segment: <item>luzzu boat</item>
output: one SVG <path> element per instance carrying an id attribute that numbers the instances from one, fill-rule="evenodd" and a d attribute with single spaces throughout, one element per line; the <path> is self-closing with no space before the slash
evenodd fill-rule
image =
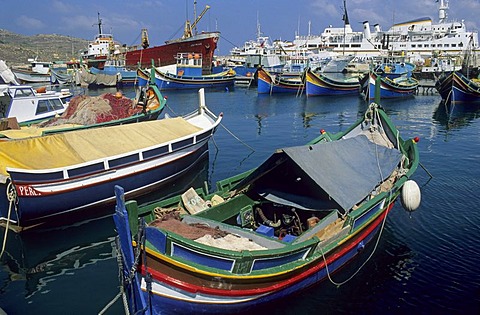
<path id="1" fill-rule="evenodd" d="M 453 103 L 459 103 L 464 102 L 475 103 L 476 106 L 480 101 L 480 80 L 475 78 L 474 79 L 470 79 L 459 71 L 453 71 L 448 73 L 442 73 L 438 79 L 435 86 L 437 90 L 445 101 Z"/>
<path id="2" fill-rule="evenodd" d="M 257 92 L 263 94 L 290 93 L 294 93 L 298 94 L 302 93 L 305 87 L 305 84 L 303 75 L 296 75 L 294 76 L 278 74 L 273 74 L 264 69 L 261 67 L 257 69 L 258 81 Z"/>
<path id="3" fill-rule="evenodd" d="M 377 79 L 379 80 L 380 92 L 380 98 L 401 98 L 414 96 L 416 92 L 419 85 L 419 81 L 409 75 L 405 74 L 395 78 L 391 78 L 383 75 L 372 70 L 366 76 L 362 85 L 365 99 L 375 99 L 375 87 L 377 83 Z"/>
<path id="4" fill-rule="evenodd" d="M 345 77 L 342 79 L 333 78 L 321 73 L 317 73 L 308 68 L 306 71 L 306 95 L 309 96 L 332 95 L 346 95 L 359 94 L 360 90 L 360 84 L 357 77 L 349 78 Z"/>
<path id="5" fill-rule="evenodd" d="M 153 82 L 162 90 L 175 90 L 209 88 L 225 88 L 233 86 L 235 81 L 236 73 L 231 68 L 222 72 L 213 74 L 202 74 L 202 54 L 186 53 L 178 53 L 177 58 L 177 64 L 172 67 L 160 68 L 155 68 L 152 63 L 152 69 L 154 69 L 155 77 Z M 137 68 L 138 85 L 141 86 L 145 85 L 149 79 L 148 70 Z"/>
<path id="6" fill-rule="evenodd" d="M 279 149 L 258 168 L 218 182 L 216 192 L 209 193 L 203 189 L 189 189 L 184 194 L 142 206 L 133 200 L 126 202 L 122 186 L 116 186 L 116 210 L 114 218 L 118 233 L 117 244 L 122 274 L 122 286 L 131 314 L 142 310 L 152 315 L 166 312 L 225 313 L 245 311 L 296 293 L 324 280 L 349 262 L 364 249 L 368 242 L 377 240 L 397 197 L 401 194 L 404 207 L 411 212 L 420 205 L 420 191 L 416 183 L 410 179 L 419 165 L 417 138 L 404 140 L 383 110 L 373 102 L 364 116 L 346 131 L 333 134 L 325 132 L 306 145 Z"/>

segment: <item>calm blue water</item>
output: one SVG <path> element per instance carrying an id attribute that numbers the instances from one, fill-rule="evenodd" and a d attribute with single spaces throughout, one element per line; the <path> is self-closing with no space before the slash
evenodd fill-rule
<path id="1" fill-rule="evenodd" d="M 381 101 L 405 138 L 420 137 L 419 147 L 422 165 L 433 175 L 432 179 L 421 167 L 414 176 L 422 191 L 422 205 L 416 212 L 409 214 L 397 203 L 390 215 L 376 247 L 372 243 L 353 264 L 332 277 L 334 281 L 340 282 L 348 278 L 374 253 L 360 272 L 343 286 L 338 287 L 327 281 L 301 294 L 256 311 L 264 314 L 480 314 L 480 254 L 478 250 L 480 230 L 480 214 L 478 210 L 480 183 L 480 109 L 462 111 L 457 107 L 451 115 L 447 115 L 438 95 L 420 96 L 407 100 Z M 113 243 L 115 233 L 111 216 L 106 218 L 52 231 L 8 236 L 7 251 L 0 260 L 0 307 L 8 314 L 98 314 L 119 292 L 118 272 Z M 233 91 L 206 92 L 207 105 L 216 113 L 224 112 L 224 119 L 215 136 L 215 141 L 210 143 L 210 159 L 196 171 L 196 182 L 207 180 L 209 184 L 259 165 L 275 148 L 303 144 L 316 136 L 322 128 L 332 132 L 344 130 L 364 112 L 367 105 L 360 97 L 324 97 L 309 98 L 290 95 L 269 96 L 257 94 L 255 89 L 237 88 Z M 197 105 L 197 92 L 167 92 L 168 104 L 175 113 L 182 114 L 192 111 Z M 118 301 L 109 308 L 107 314 L 124 314 L 123 305 Z M 185 178 L 172 187 L 173 191 L 182 189 L 192 178 Z M 132 90 L 125 90 L 131 96 Z M 106 92 L 101 90 L 92 93 Z"/>

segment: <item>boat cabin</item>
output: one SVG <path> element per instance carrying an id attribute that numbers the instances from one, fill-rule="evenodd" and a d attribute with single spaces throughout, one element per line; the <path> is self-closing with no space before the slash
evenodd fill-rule
<path id="1" fill-rule="evenodd" d="M 178 53 L 176 57 L 177 63 L 177 76 L 202 76 L 202 53 Z"/>
<path id="2" fill-rule="evenodd" d="M 33 122 L 53 117 L 58 114 L 62 114 L 65 110 L 67 106 L 62 97 L 61 93 L 53 92 L 46 92 L 40 93 L 35 91 L 32 86 L 26 85 L 8 86 L 10 85 L 0 85 L 0 118 L 6 118 L 15 117 L 19 123 L 24 123 Z"/>
<path id="3" fill-rule="evenodd" d="M 47 74 L 50 72 L 50 68 L 52 65 L 52 63 L 50 62 L 46 62 L 38 61 L 35 59 L 29 59 L 31 71 L 42 74 Z"/>

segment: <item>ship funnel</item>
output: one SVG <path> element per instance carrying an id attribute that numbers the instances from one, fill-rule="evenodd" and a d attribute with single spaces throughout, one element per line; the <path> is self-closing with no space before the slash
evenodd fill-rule
<path id="1" fill-rule="evenodd" d="M 381 28 L 379 24 L 375 24 L 374 27 L 374 31 L 377 33 L 381 32 Z"/>
<path id="2" fill-rule="evenodd" d="M 368 21 L 364 21 L 363 24 L 364 34 L 364 38 L 368 40 L 372 39 L 371 38 L 370 26 Z"/>

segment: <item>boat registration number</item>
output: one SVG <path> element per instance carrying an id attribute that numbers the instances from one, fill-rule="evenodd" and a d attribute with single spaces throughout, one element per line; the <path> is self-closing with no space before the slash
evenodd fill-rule
<path id="1" fill-rule="evenodd" d="M 17 185 L 16 187 L 17 195 L 22 197 L 25 196 L 38 196 L 42 195 L 41 193 L 30 186 L 26 185 Z"/>

